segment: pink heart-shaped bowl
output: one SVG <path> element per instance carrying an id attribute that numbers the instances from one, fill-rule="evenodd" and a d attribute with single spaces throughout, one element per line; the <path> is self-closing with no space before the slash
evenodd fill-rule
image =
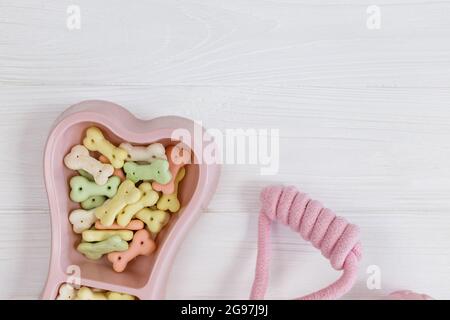
<path id="1" fill-rule="evenodd" d="M 138 119 L 121 106 L 105 101 L 85 101 L 69 108 L 58 118 L 48 138 L 44 158 L 44 175 L 51 216 L 52 232 L 52 247 L 48 278 L 42 297 L 44 299 L 55 299 L 60 285 L 75 277 L 79 277 L 79 285 L 131 294 L 140 299 L 164 299 L 165 286 L 172 262 L 179 245 L 202 210 L 206 208 L 216 188 L 221 168 L 217 163 L 209 164 L 202 160 L 203 149 L 209 144 L 194 142 L 194 138 L 199 132 L 202 136 L 207 133 L 200 125 L 191 120 L 175 116 L 167 116 L 145 121 Z M 179 187 L 180 211 L 172 215 L 169 225 L 161 231 L 156 239 L 157 251 L 149 257 L 140 256 L 128 265 L 126 271 L 119 273 L 114 272 L 105 257 L 97 261 L 88 260 L 75 249 L 80 240 L 79 236 L 73 233 L 68 217 L 71 210 L 78 208 L 78 204 L 70 201 L 68 181 L 75 173 L 64 166 L 63 159 L 73 146 L 81 143 L 87 128 L 94 125 L 100 128 L 107 139 L 116 145 L 125 141 L 138 145 L 159 142 L 166 146 L 178 143 L 171 139 L 174 130 L 181 129 L 190 133 L 191 141 L 182 141 L 192 149 L 193 163 L 186 166 L 186 175 Z M 75 274 L 68 274 L 69 270 L 75 270 Z"/>

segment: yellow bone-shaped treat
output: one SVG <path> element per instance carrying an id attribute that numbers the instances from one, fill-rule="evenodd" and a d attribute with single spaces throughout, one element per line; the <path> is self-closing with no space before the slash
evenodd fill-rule
<path id="1" fill-rule="evenodd" d="M 105 240 L 115 235 L 119 236 L 122 240 L 128 241 L 132 240 L 133 236 L 133 232 L 129 230 L 86 230 L 82 232 L 82 239 L 86 242 L 96 242 Z"/>
<path id="2" fill-rule="evenodd" d="M 100 219 L 102 225 L 106 227 L 110 226 L 113 224 L 116 217 L 123 209 L 126 205 L 138 202 L 141 196 L 141 191 L 135 187 L 134 183 L 129 180 L 125 180 L 119 187 L 117 192 L 115 196 L 101 206 L 95 209 L 95 214 L 98 219 Z"/>
<path id="3" fill-rule="evenodd" d="M 141 191 L 142 195 L 141 199 L 139 201 L 129 205 L 125 207 L 122 211 L 117 217 L 117 223 L 123 227 L 129 224 L 132 219 L 137 212 L 142 209 L 146 207 L 150 207 L 156 204 L 158 200 L 159 196 L 157 192 L 152 189 L 151 183 L 145 182 L 139 186 L 139 190 Z"/>
<path id="4" fill-rule="evenodd" d="M 95 292 L 89 288 L 87 287 L 81 287 L 78 291 L 77 295 L 76 300 L 108 300 L 103 292 Z"/>
<path id="5" fill-rule="evenodd" d="M 147 225 L 147 229 L 154 235 L 160 232 L 161 229 L 166 225 L 170 218 L 170 214 L 164 211 L 158 210 L 152 210 L 148 208 L 144 208 L 136 214 L 136 218 L 142 221 Z"/>
<path id="6" fill-rule="evenodd" d="M 168 210 L 173 213 L 178 211 L 180 208 L 180 202 L 178 199 L 178 188 L 180 181 L 184 178 L 185 174 L 185 169 L 184 167 L 179 170 L 174 183 L 175 184 L 174 193 L 168 195 L 164 194 L 160 197 L 157 203 L 157 207 L 158 209 L 163 211 Z"/>
<path id="7" fill-rule="evenodd" d="M 91 127 L 86 131 L 86 136 L 83 141 L 84 146 L 91 151 L 97 151 L 104 155 L 110 161 L 111 165 L 115 168 L 122 168 L 127 157 L 127 151 L 118 147 L 114 146 L 111 142 L 106 139 L 100 129 L 96 127 Z"/>
<path id="8" fill-rule="evenodd" d="M 106 295 L 107 299 L 110 300 L 135 300 L 137 299 L 133 296 L 125 293 L 113 292 L 107 292 Z"/>

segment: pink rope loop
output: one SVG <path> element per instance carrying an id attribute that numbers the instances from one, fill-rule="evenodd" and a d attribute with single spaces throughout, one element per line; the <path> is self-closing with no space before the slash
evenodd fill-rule
<path id="1" fill-rule="evenodd" d="M 270 226 L 273 221 L 278 221 L 288 226 L 321 251 L 322 255 L 329 259 L 333 268 L 337 270 L 343 270 L 341 277 L 329 286 L 318 291 L 297 299 L 337 299 L 349 291 L 356 280 L 359 262 L 361 258 L 361 249 L 359 228 L 355 225 L 349 223 L 343 218 L 336 216 L 330 209 L 324 208 L 320 202 L 313 200 L 307 195 L 298 191 L 295 187 L 270 186 L 265 188 L 261 193 L 261 201 L 262 205 L 259 219 L 258 246 L 258 251 L 254 282 L 250 299 L 263 299 L 268 286 L 270 255 Z"/>

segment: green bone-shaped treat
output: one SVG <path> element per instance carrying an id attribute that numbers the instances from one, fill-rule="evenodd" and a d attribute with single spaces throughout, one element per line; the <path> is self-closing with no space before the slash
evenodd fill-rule
<path id="1" fill-rule="evenodd" d="M 83 209 L 88 210 L 96 208 L 100 206 L 105 202 L 107 198 L 104 196 L 92 196 L 90 197 L 84 201 L 83 200 L 80 204 Z"/>
<path id="2" fill-rule="evenodd" d="M 167 160 L 158 159 L 149 164 L 138 164 L 134 162 L 126 162 L 123 168 L 126 174 L 127 179 L 128 179 L 135 183 L 141 180 L 153 180 L 161 184 L 166 184 L 170 181 L 172 177 L 169 168 L 169 164 Z"/>
<path id="3" fill-rule="evenodd" d="M 97 260 L 101 258 L 105 254 L 113 252 L 119 252 L 126 251 L 129 247 L 127 242 L 121 239 L 121 236 L 115 235 L 107 239 L 96 243 L 83 242 L 78 245 L 77 250 L 87 257 L 89 259 L 93 260 Z"/>
<path id="4" fill-rule="evenodd" d="M 71 190 L 70 194 L 70 198 L 75 202 L 82 202 L 92 196 L 105 196 L 109 198 L 113 197 L 116 193 L 119 185 L 121 181 L 119 177 L 115 176 L 110 177 L 105 185 L 100 186 L 95 183 L 90 181 L 86 178 L 82 176 L 76 176 L 71 178 L 70 183 Z"/>

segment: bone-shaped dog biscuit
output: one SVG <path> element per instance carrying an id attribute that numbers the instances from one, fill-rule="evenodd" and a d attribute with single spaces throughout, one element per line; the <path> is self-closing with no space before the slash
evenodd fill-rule
<path id="1" fill-rule="evenodd" d="M 69 216 L 69 220 L 70 222 L 73 226 L 73 231 L 76 233 L 81 233 L 84 231 L 89 229 L 94 224 L 97 219 L 94 213 L 94 210 L 90 210 L 76 209 L 71 212 Z"/>
<path id="2" fill-rule="evenodd" d="M 129 179 L 135 183 L 141 180 L 152 180 L 157 181 L 161 183 L 168 183 L 171 179 L 171 174 L 169 170 L 169 164 L 167 160 L 157 159 L 150 164 L 138 164 L 134 162 L 126 162 L 123 168 L 126 174 L 127 179 Z"/>
<path id="3" fill-rule="evenodd" d="M 113 252 L 117 252 L 126 251 L 129 247 L 127 242 L 121 239 L 120 236 L 113 236 L 105 240 L 95 243 L 83 242 L 78 245 L 77 250 L 88 258 L 92 260 L 97 260 L 101 258 L 105 254 Z"/>
<path id="4" fill-rule="evenodd" d="M 71 190 L 70 194 L 70 198 L 75 202 L 81 202 L 87 199 L 92 196 L 102 196 L 111 197 L 115 195 L 118 187 L 120 183 L 120 178 L 113 176 L 109 178 L 106 184 L 100 186 L 95 183 L 90 181 L 86 178 L 82 176 L 75 176 L 71 178 L 70 183 Z"/>
<path id="5" fill-rule="evenodd" d="M 185 174 L 185 168 L 181 168 L 174 182 L 175 187 L 174 189 L 174 193 L 166 195 L 167 194 L 163 194 L 160 198 L 157 203 L 157 208 L 160 210 L 164 210 L 162 211 L 168 210 L 173 213 L 178 211 L 180 208 L 180 202 L 178 199 L 178 188 L 180 181 L 184 178 Z"/>
<path id="6" fill-rule="evenodd" d="M 161 159 L 168 160 L 166 155 L 164 146 L 160 143 L 154 143 L 147 146 L 134 146 L 129 143 L 122 143 L 119 147 L 127 151 L 128 155 L 127 160 L 130 161 L 135 161 L 152 162 L 157 159 Z"/>
<path id="7" fill-rule="evenodd" d="M 143 255 L 147 256 L 151 254 L 156 248 L 155 242 L 152 239 L 150 234 L 147 230 L 143 229 L 136 232 L 128 250 L 121 252 L 113 252 L 108 254 L 108 260 L 113 263 L 113 267 L 114 271 L 119 272 L 123 272 L 129 262 L 138 256 Z"/>
<path id="8" fill-rule="evenodd" d="M 121 226 L 126 226 L 131 220 L 138 211 L 146 207 L 149 207 L 154 205 L 157 203 L 159 196 L 157 192 L 153 190 L 151 184 L 147 182 L 143 182 L 139 187 L 141 191 L 142 195 L 139 201 L 136 202 L 125 207 L 122 211 L 117 217 L 117 223 Z"/>
<path id="9" fill-rule="evenodd" d="M 73 300 L 75 299 L 77 295 L 77 290 L 71 285 L 66 283 L 61 285 L 58 292 L 58 297 L 57 295 L 56 300 Z"/>
<path id="10" fill-rule="evenodd" d="M 78 291 L 77 295 L 76 300 L 107 300 L 105 293 L 101 292 L 95 292 L 89 288 L 87 287 L 81 287 Z"/>
<path id="11" fill-rule="evenodd" d="M 80 203 L 81 207 L 86 210 L 90 210 L 96 208 L 100 206 L 105 202 L 107 198 L 104 196 L 92 196 Z"/>
<path id="12" fill-rule="evenodd" d="M 152 233 L 155 234 L 159 233 L 162 228 L 166 225 L 170 218 L 170 214 L 164 211 L 158 210 L 153 210 L 148 208 L 144 208 L 136 214 L 136 218 L 142 221 L 147 225 L 147 229 Z"/>
<path id="13" fill-rule="evenodd" d="M 65 156 L 64 161 L 65 165 L 70 169 L 75 170 L 83 170 L 91 175 L 96 183 L 100 185 L 104 185 L 107 181 L 109 177 L 113 174 L 114 170 L 113 166 L 109 164 L 102 163 L 89 155 L 89 151 L 85 146 L 81 145 L 77 145 L 72 148 L 70 153 Z"/>
<path id="14" fill-rule="evenodd" d="M 107 299 L 110 300 L 135 300 L 137 299 L 133 296 L 125 293 L 113 292 L 107 292 L 106 295 Z"/>
<path id="15" fill-rule="evenodd" d="M 122 210 L 126 205 L 131 204 L 136 202 L 140 199 L 141 195 L 141 191 L 137 188 L 135 186 L 133 182 L 129 180 L 125 180 L 119 187 L 117 192 L 115 196 L 106 203 L 99 207 L 95 209 L 95 213 L 96 217 L 100 219 L 102 225 L 107 227 L 112 225 L 116 217 Z M 114 178 L 120 179 L 116 177 Z"/>
<path id="16" fill-rule="evenodd" d="M 152 186 L 155 191 L 160 191 L 164 194 L 171 194 L 175 192 L 175 184 L 176 184 L 175 180 L 177 175 L 181 168 L 185 166 L 186 164 L 190 163 L 191 158 L 191 154 L 190 150 L 180 145 L 175 146 L 171 146 L 167 147 L 168 160 L 169 164 L 169 169 L 172 177 L 170 181 L 166 183 L 162 183 L 158 181 L 153 182 Z"/>
<path id="17" fill-rule="evenodd" d="M 119 236 L 122 240 L 129 241 L 133 238 L 133 231 L 127 230 L 86 230 L 82 232 L 82 237 L 83 241 L 88 242 L 96 242 L 103 241 L 113 236 Z"/>
<path id="18" fill-rule="evenodd" d="M 108 159 L 114 168 L 121 168 L 124 164 L 124 162 L 127 157 L 127 151 L 124 150 L 115 146 L 105 138 L 101 130 L 96 127 L 90 127 L 86 132 L 86 136 L 83 141 L 84 146 L 91 151 L 98 151 Z"/>
<path id="19" fill-rule="evenodd" d="M 114 168 L 113 176 L 114 175 L 118 177 L 123 181 L 125 180 L 125 176 L 122 169 L 120 168 Z M 109 161 L 105 156 L 101 155 L 99 157 L 99 161 L 102 163 L 107 164 L 111 163 Z"/>
<path id="20" fill-rule="evenodd" d="M 136 231 L 144 228 L 144 223 L 141 221 L 136 219 L 131 221 L 130 222 L 130 223 L 123 227 L 117 224 L 118 223 L 113 223 L 112 225 L 107 227 L 102 225 L 100 221 L 96 221 L 95 224 L 95 229 L 100 230 L 129 230 Z"/>

